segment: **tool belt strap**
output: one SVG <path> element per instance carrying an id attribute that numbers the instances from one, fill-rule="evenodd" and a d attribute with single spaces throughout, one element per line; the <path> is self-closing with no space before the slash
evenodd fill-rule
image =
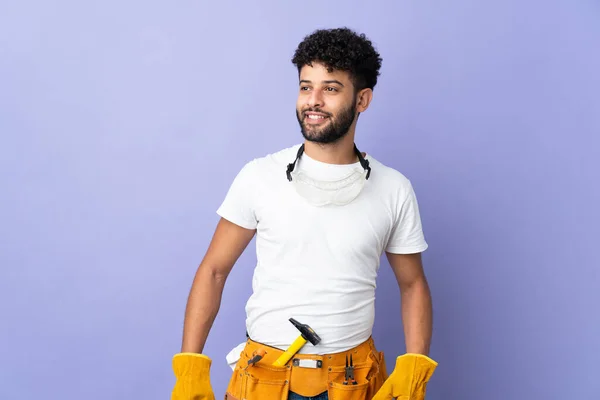
<path id="1" fill-rule="evenodd" d="M 350 400 L 357 399 L 369 399 L 377 392 L 387 378 L 387 374 L 383 352 L 377 351 L 373 339 L 369 337 L 367 341 L 347 351 L 325 355 L 297 354 L 284 366 L 272 366 L 273 363 L 284 351 L 248 339 L 229 382 L 225 399 L 234 400 L 272 399 L 277 400 L 286 400 L 289 390 L 306 397 L 313 397 L 327 391 L 330 399 Z M 346 384 L 346 360 L 352 355 L 354 382 Z M 266 352 L 263 358 L 255 364 L 248 365 L 248 362 L 260 349 Z"/>

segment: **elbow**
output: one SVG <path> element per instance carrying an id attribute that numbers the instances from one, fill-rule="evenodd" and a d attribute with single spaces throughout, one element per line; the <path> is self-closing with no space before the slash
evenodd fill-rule
<path id="1" fill-rule="evenodd" d="M 218 286 L 222 288 L 225 284 L 229 274 L 218 270 L 212 272 L 211 278 Z"/>
<path id="2" fill-rule="evenodd" d="M 429 286 L 427 280 L 423 274 L 411 280 L 402 282 L 399 283 L 400 291 L 403 293 L 416 293 L 429 294 Z"/>
<path id="3" fill-rule="evenodd" d="M 229 274 L 229 269 L 220 267 L 214 264 L 205 264 L 200 267 L 198 273 L 199 277 L 203 280 L 207 280 L 213 284 L 219 287 L 223 287 L 224 286 Z"/>

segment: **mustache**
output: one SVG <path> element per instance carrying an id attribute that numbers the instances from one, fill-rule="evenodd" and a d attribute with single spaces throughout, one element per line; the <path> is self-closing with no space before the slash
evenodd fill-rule
<path id="1" fill-rule="evenodd" d="M 305 116 L 307 112 L 316 112 L 321 113 L 329 117 L 333 116 L 332 115 L 331 113 L 328 113 L 318 108 L 307 108 L 302 111 L 302 115 Z"/>

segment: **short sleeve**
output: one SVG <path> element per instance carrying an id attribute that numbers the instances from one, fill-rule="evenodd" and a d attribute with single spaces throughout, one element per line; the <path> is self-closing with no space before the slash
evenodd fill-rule
<path id="1" fill-rule="evenodd" d="M 395 223 L 386 247 L 387 252 L 399 254 L 408 254 L 421 252 L 427 249 L 428 245 L 424 237 L 418 204 L 415 192 L 410 182 L 404 199 L 399 201 L 395 217 Z"/>
<path id="2" fill-rule="evenodd" d="M 255 212 L 254 205 L 254 190 L 256 187 L 256 166 L 254 161 L 251 161 L 242 168 L 234 179 L 223 201 L 217 211 L 218 215 L 227 220 L 246 229 L 255 229 L 258 223 Z"/>

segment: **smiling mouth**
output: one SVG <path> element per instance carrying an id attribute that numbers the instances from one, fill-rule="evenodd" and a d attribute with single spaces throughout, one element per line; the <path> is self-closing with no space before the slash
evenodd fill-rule
<path id="1" fill-rule="evenodd" d="M 317 124 L 322 122 L 329 118 L 327 115 L 319 114 L 308 112 L 309 113 L 305 113 L 305 120 L 310 123 L 314 123 Z"/>

